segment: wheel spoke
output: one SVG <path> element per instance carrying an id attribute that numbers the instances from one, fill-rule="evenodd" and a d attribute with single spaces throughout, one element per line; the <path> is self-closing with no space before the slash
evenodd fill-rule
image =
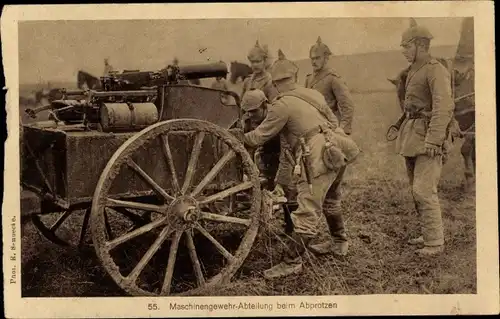
<path id="1" fill-rule="evenodd" d="M 106 206 L 109 207 L 121 207 L 126 208 L 143 210 L 156 212 L 161 214 L 165 214 L 165 207 L 151 204 L 140 203 L 136 202 L 118 200 L 109 198 L 107 198 L 107 201 Z"/>
<path id="2" fill-rule="evenodd" d="M 235 157 L 235 155 L 234 151 L 230 150 L 229 152 L 225 153 L 223 157 L 218 161 L 210 171 L 197 186 L 190 195 L 190 196 L 195 197 L 200 193 L 207 184 L 211 182 L 228 162 Z"/>
<path id="3" fill-rule="evenodd" d="M 136 225 L 138 226 L 142 226 L 148 223 L 147 219 L 142 216 L 140 216 L 129 211 L 125 208 L 121 207 L 113 207 L 113 211 L 114 211 L 126 217 Z"/>
<path id="4" fill-rule="evenodd" d="M 234 256 L 230 253 L 207 231 L 199 224 L 195 223 L 194 227 L 204 236 L 209 240 L 210 240 L 223 256 L 231 262 L 234 258 Z"/>
<path id="5" fill-rule="evenodd" d="M 80 235 L 79 240 L 78 247 L 81 248 L 83 244 L 88 226 L 91 212 L 91 208 L 88 208 L 85 213 L 81 230 L 80 231 Z"/>
<path id="6" fill-rule="evenodd" d="M 234 217 L 227 216 L 205 212 L 201 212 L 201 217 L 204 219 L 212 221 L 222 222 L 240 224 L 244 225 L 249 226 L 251 222 L 249 219 L 245 219 Z"/>
<path id="7" fill-rule="evenodd" d="M 175 234 L 171 244 L 169 254 L 167 267 L 165 276 L 161 292 L 161 295 L 166 295 L 170 293 L 171 284 L 174 270 L 177 252 L 179 244 L 183 231 L 178 230 Z"/>
<path id="8" fill-rule="evenodd" d="M 190 232 L 186 230 L 185 235 L 186 233 L 186 240 L 189 253 L 193 266 L 194 272 L 197 280 L 198 286 L 200 286 L 204 285 L 205 281 L 199 260 L 197 255 L 196 250 L 194 243 L 193 238 Z"/>
<path id="9" fill-rule="evenodd" d="M 163 135 L 161 136 L 162 142 L 162 148 L 168 164 L 171 174 L 171 178 L 173 186 L 175 192 L 179 192 L 180 188 L 177 176 L 177 172 L 174 164 L 173 159 L 172 153 L 170 148 L 168 139 L 168 135 Z"/>
<path id="10" fill-rule="evenodd" d="M 155 241 L 147 251 L 136 266 L 132 271 L 125 279 L 129 281 L 134 284 L 138 277 L 144 268 L 161 246 L 165 239 L 169 233 L 170 228 L 169 225 L 165 226 L 160 234 Z"/>
<path id="11" fill-rule="evenodd" d="M 170 195 L 159 185 L 134 161 L 130 158 L 127 161 L 127 165 L 132 168 L 135 172 L 139 174 L 145 182 L 146 182 L 159 194 L 164 198 L 169 201 L 173 201 L 175 198 Z"/>
<path id="12" fill-rule="evenodd" d="M 183 186 L 181 191 L 183 195 L 184 194 L 185 194 L 188 188 L 190 187 L 191 183 L 200 153 L 202 144 L 203 141 L 205 136 L 205 132 L 199 132 L 196 136 L 188 166 L 186 172 L 186 174 Z"/>
<path id="13" fill-rule="evenodd" d="M 110 240 L 114 237 L 113 234 L 110 223 L 109 222 L 108 212 L 109 208 L 106 207 L 104 210 L 104 219 L 105 227 L 107 234 L 107 239 Z"/>
<path id="14" fill-rule="evenodd" d="M 244 182 L 232 187 L 220 192 L 206 197 L 200 200 L 199 203 L 200 205 L 209 203 L 229 196 L 244 190 L 249 189 L 253 187 L 253 183 L 250 181 L 246 181 L 248 182 Z"/>
<path id="15" fill-rule="evenodd" d="M 161 225 L 165 222 L 166 218 L 167 217 L 163 217 L 161 218 L 141 227 L 134 230 L 110 241 L 106 242 L 106 246 L 108 250 L 110 250 L 119 245 L 127 241 L 143 234 Z"/>
<path id="16" fill-rule="evenodd" d="M 61 226 L 61 225 L 72 213 L 72 211 L 65 211 L 55 222 L 49 229 L 52 231 L 54 231 Z"/>

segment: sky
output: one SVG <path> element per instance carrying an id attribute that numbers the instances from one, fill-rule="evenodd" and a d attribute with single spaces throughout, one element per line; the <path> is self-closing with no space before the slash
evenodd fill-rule
<path id="1" fill-rule="evenodd" d="M 171 62 L 175 56 L 183 63 L 203 62 L 208 60 L 229 62 L 235 60 L 247 62 L 246 56 L 257 40 L 262 44 L 267 44 L 272 54 L 276 57 L 278 49 L 282 49 L 287 58 L 294 60 L 307 58 L 309 49 L 320 35 L 335 55 L 343 55 L 379 51 L 398 50 L 402 33 L 409 25 L 408 18 L 360 18 L 288 19 L 228 19 L 184 20 L 104 20 L 28 21 L 19 23 L 19 69 L 20 83 L 32 83 L 52 81 L 76 81 L 77 70 L 84 70 L 97 76 L 101 75 L 104 67 L 103 61 L 107 56 L 115 69 L 130 69 L 153 70 L 162 68 Z M 417 18 L 417 23 L 426 26 L 434 36 L 433 45 L 457 45 L 459 37 L 461 18 Z"/>

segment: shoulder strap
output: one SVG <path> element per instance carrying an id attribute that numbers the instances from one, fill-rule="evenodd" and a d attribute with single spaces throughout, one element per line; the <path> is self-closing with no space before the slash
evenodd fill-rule
<path id="1" fill-rule="evenodd" d="M 334 74 L 332 74 L 330 69 L 326 69 L 323 75 L 322 73 L 321 76 L 315 78 L 314 77 L 310 83 L 309 82 L 310 87 L 312 87 L 328 76 Z"/>
<path id="2" fill-rule="evenodd" d="M 324 109 L 329 107 L 327 105 L 323 105 L 319 103 L 314 99 L 306 95 L 296 91 L 297 90 L 294 90 L 281 94 L 280 97 L 289 96 L 297 98 L 302 100 L 308 103 L 314 107 L 328 122 L 334 123 L 337 121 L 330 116 L 334 113 L 330 114 Z"/>

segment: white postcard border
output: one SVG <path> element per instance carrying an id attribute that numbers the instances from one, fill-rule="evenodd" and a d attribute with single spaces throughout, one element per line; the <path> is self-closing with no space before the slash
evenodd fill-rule
<path id="1" fill-rule="evenodd" d="M 7 317 L 46 317 L 139 317 L 239 316 L 330 315 L 426 314 L 468 314 L 497 313 L 499 308 L 498 245 L 498 226 L 496 179 L 496 154 L 494 28 L 493 2 L 460 1 L 443 2 L 297 3 L 280 3 L 139 5 L 58 5 L 36 6 L 4 6 L 1 24 L 3 63 L 6 76 L 7 98 L 7 121 L 9 137 L 5 145 L 6 154 L 4 177 L 5 186 L 2 220 L 3 232 L 5 313 Z M 411 17 L 423 17 L 473 16 L 479 23 L 475 23 L 476 59 L 476 100 L 480 110 L 477 114 L 477 151 L 478 155 L 477 168 L 477 295 L 388 295 L 297 297 L 293 296 L 273 297 L 218 297 L 146 298 L 142 297 L 104 298 L 21 298 L 20 280 L 15 284 L 9 284 L 11 270 L 15 264 L 18 278 L 21 274 L 20 255 L 20 214 L 18 124 L 19 113 L 18 106 L 18 38 L 17 21 L 24 20 L 160 19 L 271 18 L 328 17 Z M 182 303 L 215 304 L 249 302 L 255 305 L 274 304 L 273 311 L 245 309 L 237 310 L 170 311 L 169 307 L 172 302 Z M 337 308 L 315 310 L 299 308 L 300 302 L 314 302 L 336 303 Z M 16 251 L 11 251 L 12 237 L 12 220 L 15 216 Z M 296 304 L 296 309 L 277 309 L 277 303 Z M 10 261 L 13 252 L 18 256 L 16 262 Z M 154 303 L 159 310 L 147 310 Z"/>

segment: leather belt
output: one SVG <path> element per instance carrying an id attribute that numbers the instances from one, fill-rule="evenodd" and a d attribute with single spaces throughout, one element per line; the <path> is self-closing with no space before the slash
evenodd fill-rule
<path id="1" fill-rule="evenodd" d="M 411 119 L 426 119 L 427 117 L 427 115 L 421 112 L 406 112 L 406 118 Z"/>
<path id="2" fill-rule="evenodd" d="M 302 136 L 306 141 L 309 140 L 316 135 L 322 133 L 323 129 L 319 125 L 305 132 Z"/>

